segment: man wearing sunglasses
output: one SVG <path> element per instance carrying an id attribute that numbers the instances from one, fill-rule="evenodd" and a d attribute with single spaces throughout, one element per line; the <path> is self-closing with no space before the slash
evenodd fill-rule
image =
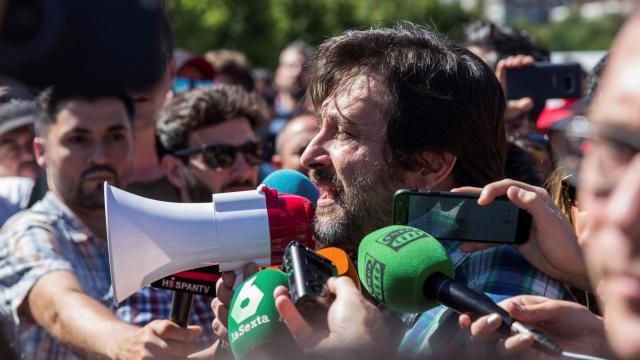
<path id="1" fill-rule="evenodd" d="M 178 189 L 181 202 L 211 202 L 211 194 L 254 189 L 258 186 L 258 166 L 261 161 L 261 148 L 253 129 L 265 119 L 265 105 L 260 98 L 243 90 L 240 86 L 221 85 L 211 88 L 195 89 L 176 96 L 165 108 L 160 115 L 157 126 L 158 151 L 164 173 L 169 182 Z M 118 314 L 122 319 L 137 318 L 136 313 L 141 313 L 140 309 L 155 308 L 153 315 L 160 319 L 169 319 L 172 299 L 172 291 L 147 287 L 127 299 L 119 306 Z M 214 318 L 210 306 L 210 299 L 194 294 L 191 315 L 191 324 L 211 324 Z M 208 344 L 212 344 L 214 339 L 211 326 L 207 326 L 202 333 Z"/>
<path id="2" fill-rule="evenodd" d="M 258 168 L 261 162 L 261 147 L 254 131 L 255 127 L 265 119 L 265 107 L 263 102 L 257 97 L 236 86 L 221 85 L 213 88 L 197 89 L 175 97 L 161 114 L 157 127 L 157 135 L 164 152 L 162 164 L 166 177 L 178 189 L 182 202 L 210 202 L 212 193 L 219 193 L 255 189 L 258 184 Z"/>

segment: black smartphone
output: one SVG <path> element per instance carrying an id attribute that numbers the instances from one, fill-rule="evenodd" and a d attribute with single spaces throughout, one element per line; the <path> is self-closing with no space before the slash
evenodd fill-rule
<path id="1" fill-rule="evenodd" d="M 559 64 L 544 62 L 539 62 L 527 67 L 506 70 L 506 95 L 508 99 L 517 99 L 525 97 L 541 100 L 556 98 L 580 98 L 582 94 L 582 71 L 581 66 L 577 63 L 563 63 Z"/>
<path id="2" fill-rule="evenodd" d="M 326 314 L 331 301 L 331 297 L 325 285 L 329 277 L 338 276 L 337 268 L 331 261 L 300 244 L 294 240 L 286 247 L 283 258 L 283 268 L 288 277 L 291 299 L 302 315 L 309 323 L 319 325 L 326 328 Z"/>
<path id="3" fill-rule="evenodd" d="M 480 206 L 477 202 L 479 194 L 443 192 L 436 192 L 420 190 L 407 190 L 403 189 L 396 192 L 394 198 L 394 224 L 407 225 L 418 228 L 430 234 L 439 240 L 448 240 L 520 244 L 526 242 L 529 236 L 532 218 L 525 210 L 521 210 L 505 197 L 499 197 L 486 206 Z"/>

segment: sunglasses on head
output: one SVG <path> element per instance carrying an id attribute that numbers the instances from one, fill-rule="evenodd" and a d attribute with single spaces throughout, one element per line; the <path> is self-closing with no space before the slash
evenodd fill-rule
<path id="1" fill-rule="evenodd" d="M 173 84 L 172 89 L 175 94 L 183 93 L 195 88 L 210 87 L 214 84 L 212 80 L 197 80 L 184 77 L 176 77 Z"/>
<path id="2" fill-rule="evenodd" d="M 176 156 L 186 161 L 190 156 L 201 153 L 205 162 L 208 167 L 213 169 L 222 168 L 230 168 L 235 162 L 238 151 L 243 154 L 247 163 L 252 166 L 257 166 L 261 164 L 262 149 L 259 143 L 255 142 L 247 142 L 239 146 L 224 144 L 217 144 L 206 146 L 199 148 L 178 150 L 172 153 Z"/>

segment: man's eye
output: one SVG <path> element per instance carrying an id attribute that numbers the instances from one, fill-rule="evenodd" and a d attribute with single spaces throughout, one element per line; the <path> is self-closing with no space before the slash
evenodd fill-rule
<path id="1" fill-rule="evenodd" d="M 110 140 L 118 142 L 125 140 L 126 137 L 125 134 L 121 133 L 114 133 L 109 136 Z"/>
<path id="2" fill-rule="evenodd" d="M 342 129 L 338 129 L 337 132 L 337 134 L 339 138 L 348 139 L 355 139 L 356 137 L 355 135 Z"/>
<path id="3" fill-rule="evenodd" d="M 72 136 L 67 139 L 68 143 L 74 145 L 81 145 L 86 143 L 87 142 L 87 138 L 85 136 L 81 136 L 77 135 L 79 136 Z"/>

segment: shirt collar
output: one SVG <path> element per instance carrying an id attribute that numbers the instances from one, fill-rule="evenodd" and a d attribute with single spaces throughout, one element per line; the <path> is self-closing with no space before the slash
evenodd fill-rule
<path id="1" fill-rule="evenodd" d="M 72 241 L 77 243 L 87 241 L 95 236 L 90 229 L 83 224 L 80 220 L 56 195 L 49 191 L 42 200 L 43 204 L 47 211 L 53 212 L 68 226 L 66 230 L 69 237 Z"/>

